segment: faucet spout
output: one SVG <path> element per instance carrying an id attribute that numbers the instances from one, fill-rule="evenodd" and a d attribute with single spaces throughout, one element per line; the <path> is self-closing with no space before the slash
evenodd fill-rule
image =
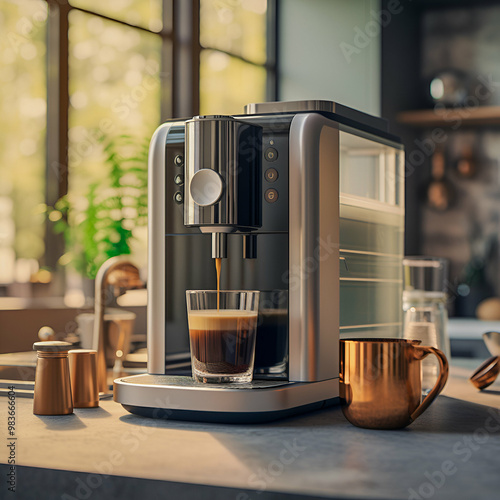
<path id="1" fill-rule="evenodd" d="M 108 393 L 107 372 L 104 337 L 104 317 L 106 304 L 109 300 L 107 293 L 107 287 L 111 285 L 113 288 L 114 296 L 117 297 L 129 289 L 145 287 L 140 277 L 138 268 L 133 264 L 124 256 L 117 256 L 109 259 L 101 265 L 96 277 L 95 285 L 94 325 L 93 334 L 93 349 L 97 350 L 97 369 L 99 392 Z"/>

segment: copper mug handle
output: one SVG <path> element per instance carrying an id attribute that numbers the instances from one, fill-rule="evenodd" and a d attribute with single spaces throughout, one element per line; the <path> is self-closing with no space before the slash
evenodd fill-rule
<path id="1" fill-rule="evenodd" d="M 430 354 L 434 354 L 438 359 L 440 367 L 438 378 L 433 388 L 411 415 L 411 421 L 413 421 L 425 411 L 442 390 L 447 382 L 449 370 L 449 365 L 445 356 L 439 349 L 429 346 L 424 346 L 414 345 L 414 357 L 418 360 L 422 360 Z"/>

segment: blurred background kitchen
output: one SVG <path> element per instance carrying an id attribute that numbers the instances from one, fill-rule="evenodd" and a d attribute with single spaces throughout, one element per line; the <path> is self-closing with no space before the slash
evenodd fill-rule
<path id="1" fill-rule="evenodd" d="M 113 0 L 0 0 L 0 111 L 0 353 L 29 351 L 40 327 L 48 324 L 60 339 L 77 332 L 76 315 L 93 310 L 94 282 L 99 266 L 111 256 L 129 254 L 146 281 L 147 146 L 154 129 L 165 119 L 203 114 L 239 114 L 246 103 L 276 100 L 322 99 L 335 101 L 390 120 L 390 130 L 403 138 L 406 150 L 406 219 L 405 254 L 444 257 L 450 262 L 447 286 L 449 313 L 456 318 L 449 323 L 453 354 L 472 357 L 487 355 L 479 334 L 500 325 L 500 301 L 489 301 L 481 310 L 482 323 L 475 318 L 478 305 L 487 298 L 500 296 L 500 184 L 498 160 L 500 156 L 500 1 L 399 0 Z M 137 313 L 133 338 L 139 346 L 145 337 L 145 294 L 138 292 L 114 304 Z"/>

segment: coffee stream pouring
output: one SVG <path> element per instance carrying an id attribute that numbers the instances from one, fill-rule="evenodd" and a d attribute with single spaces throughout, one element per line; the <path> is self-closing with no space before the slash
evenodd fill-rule
<path id="1" fill-rule="evenodd" d="M 228 116 L 200 116 L 186 122 L 186 161 L 184 222 L 187 227 L 198 227 L 201 231 L 212 235 L 212 258 L 216 260 L 217 290 L 220 290 L 221 259 L 227 258 L 227 234 L 238 231 L 245 232 L 244 239 L 253 238 L 249 232 L 260 227 L 262 222 L 261 208 L 261 156 L 255 146 L 262 143 L 262 127 L 236 120 Z M 244 244 L 243 249 L 253 248 L 253 252 L 245 251 L 244 258 L 256 258 L 255 245 Z"/>

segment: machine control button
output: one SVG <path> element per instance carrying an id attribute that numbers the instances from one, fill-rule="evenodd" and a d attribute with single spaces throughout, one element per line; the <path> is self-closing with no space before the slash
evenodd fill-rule
<path id="1" fill-rule="evenodd" d="M 214 170 L 207 168 L 198 170 L 192 177 L 189 186 L 191 197 L 195 203 L 201 206 L 209 206 L 214 204 L 219 201 L 223 191 L 224 185 L 222 177 Z"/>
<path id="2" fill-rule="evenodd" d="M 176 191 L 178 192 L 175 192 L 174 197 L 173 197 L 175 202 L 179 204 L 183 203 L 183 195 L 180 191 Z"/>
<path id="3" fill-rule="evenodd" d="M 182 155 L 178 154 L 174 157 L 174 164 L 179 167 L 182 167 L 184 164 L 184 158 Z"/>
<path id="4" fill-rule="evenodd" d="M 277 190 L 270 188 L 272 189 L 267 189 L 264 194 L 264 196 L 265 200 L 269 203 L 273 203 L 277 201 L 279 196 Z"/>
<path id="5" fill-rule="evenodd" d="M 276 161 L 278 157 L 278 153 L 276 149 L 271 147 L 270 147 L 266 149 L 264 153 L 264 156 L 267 161 L 272 162 Z"/>
<path id="6" fill-rule="evenodd" d="M 277 170 L 273 168 L 270 168 L 266 170 L 264 176 L 266 181 L 271 182 L 271 183 L 276 181 L 278 179 L 279 175 Z"/>
<path id="7" fill-rule="evenodd" d="M 176 174 L 174 178 L 174 183 L 179 186 L 183 185 L 184 183 L 184 175 L 182 174 Z"/>

